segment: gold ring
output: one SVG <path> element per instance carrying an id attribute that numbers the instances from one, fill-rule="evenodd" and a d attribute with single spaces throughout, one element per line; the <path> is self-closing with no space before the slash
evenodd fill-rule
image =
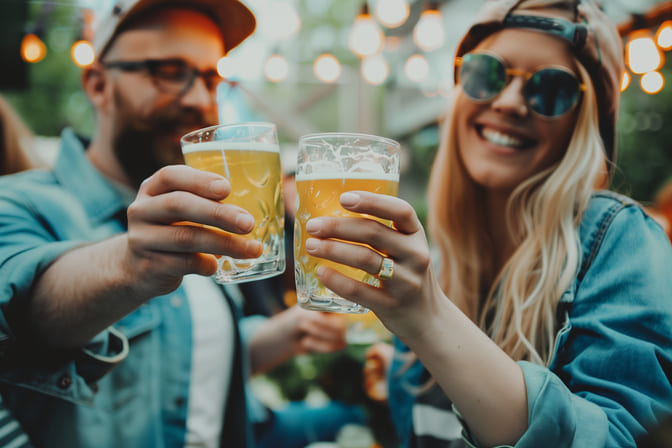
<path id="1" fill-rule="evenodd" d="M 392 278 L 394 271 L 394 260 L 390 258 L 384 257 L 382 261 L 380 270 L 378 274 L 378 278 L 384 280 L 388 280 Z"/>

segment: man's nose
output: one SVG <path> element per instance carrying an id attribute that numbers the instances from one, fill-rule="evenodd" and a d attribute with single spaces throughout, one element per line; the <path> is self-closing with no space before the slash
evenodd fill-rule
<path id="1" fill-rule="evenodd" d="M 206 109 L 212 107 L 216 102 L 216 95 L 215 90 L 210 90 L 201 76 L 197 76 L 190 87 L 183 94 L 180 99 L 182 104 L 187 107 L 191 107 L 199 109 Z"/>

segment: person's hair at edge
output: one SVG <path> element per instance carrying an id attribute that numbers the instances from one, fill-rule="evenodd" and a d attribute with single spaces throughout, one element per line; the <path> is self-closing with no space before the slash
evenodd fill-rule
<path id="1" fill-rule="evenodd" d="M 459 158 L 451 111 L 447 112 L 442 131 L 443 138 L 431 173 L 428 190 L 429 211 L 428 230 L 441 255 L 440 278 L 443 291 L 506 352 L 515 360 L 526 360 L 543 365 L 548 363 L 553 352 L 556 330 L 556 310 L 559 299 L 575 277 L 581 256 L 578 244 L 578 224 L 595 188 L 606 188 L 609 178 L 604 146 L 600 134 L 597 97 L 588 70 L 575 58 L 581 80 L 586 87 L 579 109 L 577 121 L 565 154 L 559 162 L 522 182 L 509 197 L 507 205 L 507 219 L 505 225 L 517 244 L 515 252 L 499 272 L 494 272 L 488 257 L 490 243 L 484 236 L 485 217 L 482 210 L 482 191 L 469 178 Z M 573 10 L 578 2 L 567 0 L 524 0 L 517 3 L 516 11 L 546 8 Z M 454 95 L 462 95 L 458 85 Z"/>
<path id="2" fill-rule="evenodd" d="M 12 174 L 18 172 L 27 170 L 35 166 L 34 162 L 27 152 L 26 144 L 32 137 L 32 133 L 23 121 L 7 101 L 0 95 L 0 175 Z"/>

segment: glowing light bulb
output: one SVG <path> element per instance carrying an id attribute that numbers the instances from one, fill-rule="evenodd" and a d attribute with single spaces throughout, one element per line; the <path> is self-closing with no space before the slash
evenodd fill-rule
<path id="1" fill-rule="evenodd" d="M 301 27 L 301 19 L 294 6 L 287 2 L 269 2 L 260 18 L 259 30 L 272 40 L 285 40 L 295 35 Z"/>
<path id="2" fill-rule="evenodd" d="M 661 91 L 665 84 L 663 75 L 656 71 L 652 71 L 643 75 L 640 82 L 640 85 L 643 91 L 649 94 L 655 94 Z"/>
<path id="3" fill-rule="evenodd" d="M 267 60 L 264 66 L 264 72 L 267 78 L 268 79 L 273 82 L 279 82 L 283 81 L 287 78 L 289 71 L 289 65 L 286 59 L 282 56 L 277 54 L 272 54 Z"/>
<path id="4" fill-rule="evenodd" d="M 672 49 L 672 21 L 669 20 L 662 23 L 659 28 L 656 34 L 656 42 L 660 48 L 666 51 Z"/>
<path id="5" fill-rule="evenodd" d="M 368 8 L 365 3 L 360 13 L 354 21 L 348 37 L 348 44 L 351 51 L 360 57 L 370 56 L 380 51 L 383 45 L 384 40 L 384 36 L 382 31 L 368 11 Z"/>
<path id="6" fill-rule="evenodd" d="M 94 62 L 95 58 L 95 53 L 93 47 L 90 42 L 85 40 L 81 40 L 74 43 L 71 48 L 71 57 L 75 64 L 80 67 L 85 67 L 90 65 Z"/>
<path id="7" fill-rule="evenodd" d="M 382 84 L 387 78 L 390 72 L 389 67 L 382 55 L 374 55 L 363 60 L 361 70 L 362 76 L 369 84 L 376 85 Z"/>
<path id="8" fill-rule="evenodd" d="M 407 0 L 377 0 L 374 12 L 377 20 L 384 26 L 388 28 L 395 28 L 401 26 L 408 19 L 410 12 L 410 7 Z"/>
<path id="9" fill-rule="evenodd" d="M 46 46 L 38 36 L 34 34 L 26 34 L 22 40 L 21 47 L 21 54 L 24 61 L 31 63 L 35 63 L 41 61 L 47 54 Z"/>
<path id="10" fill-rule="evenodd" d="M 421 16 L 413 31 L 413 39 L 417 46 L 425 52 L 429 52 L 437 49 L 441 47 L 445 40 L 445 34 L 442 15 L 438 8 L 432 6 L 424 11 Z"/>
<path id="11" fill-rule="evenodd" d="M 228 57 L 221 57 L 217 63 L 217 71 L 220 76 L 224 78 L 230 78 L 235 76 L 236 72 L 235 65 L 232 60 Z"/>
<path id="12" fill-rule="evenodd" d="M 426 78 L 429 74 L 429 64 L 426 58 L 419 54 L 415 54 L 410 57 L 406 62 L 404 68 L 405 73 L 408 79 L 415 82 L 420 82 Z"/>
<path id="13" fill-rule="evenodd" d="M 621 92 L 625 91 L 628 87 L 631 81 L 631 77 L 627 71 L 624 71 L 622 78 L 620 90 L 621 90 Z"/>
<path id="14" fill-rule="evenodd" d="M 319 80 L 326 83 L 333 83 L 340 77 L 342 68 L 339 61 L 331 54 L 321 54 L 315 61 L 313 67 L 314 73 Z"/>
<path id="15" fill-rule="evenodd" d="M 631 71 L 636 74 L 641 74 L 656 70 L 663 64 L 663 56 L 651 37 L 650 37 L 646 31 L 642 33 L 637 32 L 633 34 L 626 46 L 626 58 L 627 64 Z"/>

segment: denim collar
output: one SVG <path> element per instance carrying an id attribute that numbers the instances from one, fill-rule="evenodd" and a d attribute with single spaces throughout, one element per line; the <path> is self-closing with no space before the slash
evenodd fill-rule
<path id="1" fill-rule="evenodd" d="M 74 132 L 71 128 L 66 128 L 61 134 L 61 148 L 53 170 L 55 176 L 64 188 L 80 199 L 92 223 L 102 223 L 108 220 L 120 211 L 125 209 L 127 205 L 118 191 L 90 162 L 86 156 L 84 143 Z"/>

